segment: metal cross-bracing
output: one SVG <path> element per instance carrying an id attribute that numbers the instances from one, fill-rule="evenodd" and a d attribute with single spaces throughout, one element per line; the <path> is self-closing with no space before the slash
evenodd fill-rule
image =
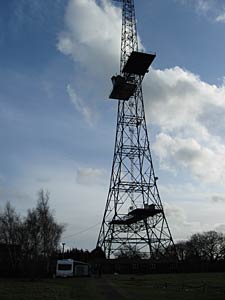
<path id="1" fill-rule="evenodd" d="M 120 75 L 112 77 L 113 89 L 110 98 L 118 100 L 117 122 L 115 144 L 110 184 L 107 200 L 97 244 L 97 246 L 102 248 L 108 258 L 115 257 L 121 252 L 131 251 L 143 257 L 154 258 L 156 259 L 172 250 L 175 254 L 174 244 L 157 187 L 157 177 L 155 176 L 148 137 L 145 117 L 142 87 L 142 81 L 151 63 L 155 59 L 155 54 L 149 54 L 138 52 L 138 44 L 134 4 L 134 0 L 116 0 L 122 3 L 122 25 L 121 48 Z"/>

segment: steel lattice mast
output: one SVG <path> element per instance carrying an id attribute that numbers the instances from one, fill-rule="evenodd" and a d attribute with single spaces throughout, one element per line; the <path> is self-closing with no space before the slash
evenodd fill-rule
<path id="1" fill-rule="evenodd" d="M 150 149 L 147 131 L 144 108 L 142 88 L 142 82 L 143 78 L 156 54 L 147 54 L 138 52 L 138 45 L 135 14 L 134 4 L 134 0 L 116 0 L 122 3 L 122 26 L 121 49 L 120 76 L 112 76 L 113 88 L 110 98 L 118 99 L 118 107 L 115 145 L 110 185 L 104 215 L 97 243 L 97 247 L 101 247 L 106 254 L 107 258 L 113 257 L 117 253 L 121 251 L 133 251 L 136 253 L 146 253 L 149 258 L 157 258 L 169 248 L 174 247 L 173 241 L 163 208 L 156 182 L 158 178 L 155 176 Z"/>

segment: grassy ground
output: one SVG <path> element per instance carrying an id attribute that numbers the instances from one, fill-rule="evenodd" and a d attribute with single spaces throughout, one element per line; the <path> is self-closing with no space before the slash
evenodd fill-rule
<path id="1" fill-rule="evenodd" d="M 166 299 L 181 300 L 196 300 L 216 300 L 225 299 L 225 273 L 203 273 L 201 274 L 159 274 L 143 276 L 130 276 L 121 280 L 114 278 L 112 282 L 117 282 L 116 285 L 124 291 L 128 292 L 133 297 L 129 299 L 147 300 L 151 299 L 162 300 Z"/>
<path id="2" fill-rule="evenodd" d="M 0 279 L 0 299 L 3 300 L 63 300 L 96 300 L 121 300 L 128 299 L 143 300 L 147 299 L 162 300 L 170 299 L 177 300 L 225 300 L 225 273 L 205 273 L 203 274 L 176 274 L 136 275 L 118 275 L 104 276 L 101 278 L 83 278 L 61 279 L 49 279 L 32 281 L 17 279 Z"/>

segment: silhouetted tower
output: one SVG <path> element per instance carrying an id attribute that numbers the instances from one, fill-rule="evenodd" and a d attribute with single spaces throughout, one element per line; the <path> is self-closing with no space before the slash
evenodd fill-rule
<path id="1" fill-rule="evenodd" d="M 156 55 L 138 52 L 138 45 L 134 4 L 134 0 L 116 0 L 122 3 L 122 26 L 121 49 L 120 75 L 112 77 L 113 89 L 109 98 L 118 100 L 118 109 L 115 145 L 111 177 L 109 191 L 102 223 L 97 243 L 97 246 L 102 248 L 108 258 L 113 257 L 116 253 L 126 252 L 145 253 L 150 258 L 157 258 L 169 248 L 173 248 L 174 244 L 164 212 L 157 186 L 157 178 L 155 175 L 152 160 L 147 132 L 142 91 L 142 81 Z"/>

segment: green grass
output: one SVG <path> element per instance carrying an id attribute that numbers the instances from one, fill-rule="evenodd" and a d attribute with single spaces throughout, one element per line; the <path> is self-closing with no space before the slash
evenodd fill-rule
<path id="1" fill-rule="evenodd" d="M 193 299 L 202 300 L 216 300 L 225 299 L 225 273 L 202 273 L 200 274 L 160 274 L 141 276 L 119 276 L 122 278 L 118 279 L 114 278 L 112 282 L 116 282 L 116 285 L 123 290 L 128 291 L 132 297 L 141 300 L 150 299 L 163 300 L 167 299 L 180 300 L 195 300 Z"/>
<path id="2" fill-rule="evenodd" d="M 79 300 L 98 300 L 113 300 L 127 299 L 144 300 L 146 299 L 161 300 L 171 299 L 176 300 L 225 300 L 225 273 L 202 273 L 200 274 L 166 274 L 144 275 L 108 275 L 101 278 L 83 278 L 61 279 L 46 279 L 33 281 L 18 279 L 0 279 L 0 299 L 3 300 L 63 300 L 70 300 L 74 299 Z"/>
<path id="3" fill-rule="evenodd" d="M 61 299 L 65 300 L 78 299 L 91 299 L 91 294 L 95 289 L 89 277 L 84 279 L 80 278 L 72 279 L 55 279 L 37 280 L 33 281 L 16 279 L 12 280 L 0 279 L 0 299 L 3 300 L 55 300 Z"/>

